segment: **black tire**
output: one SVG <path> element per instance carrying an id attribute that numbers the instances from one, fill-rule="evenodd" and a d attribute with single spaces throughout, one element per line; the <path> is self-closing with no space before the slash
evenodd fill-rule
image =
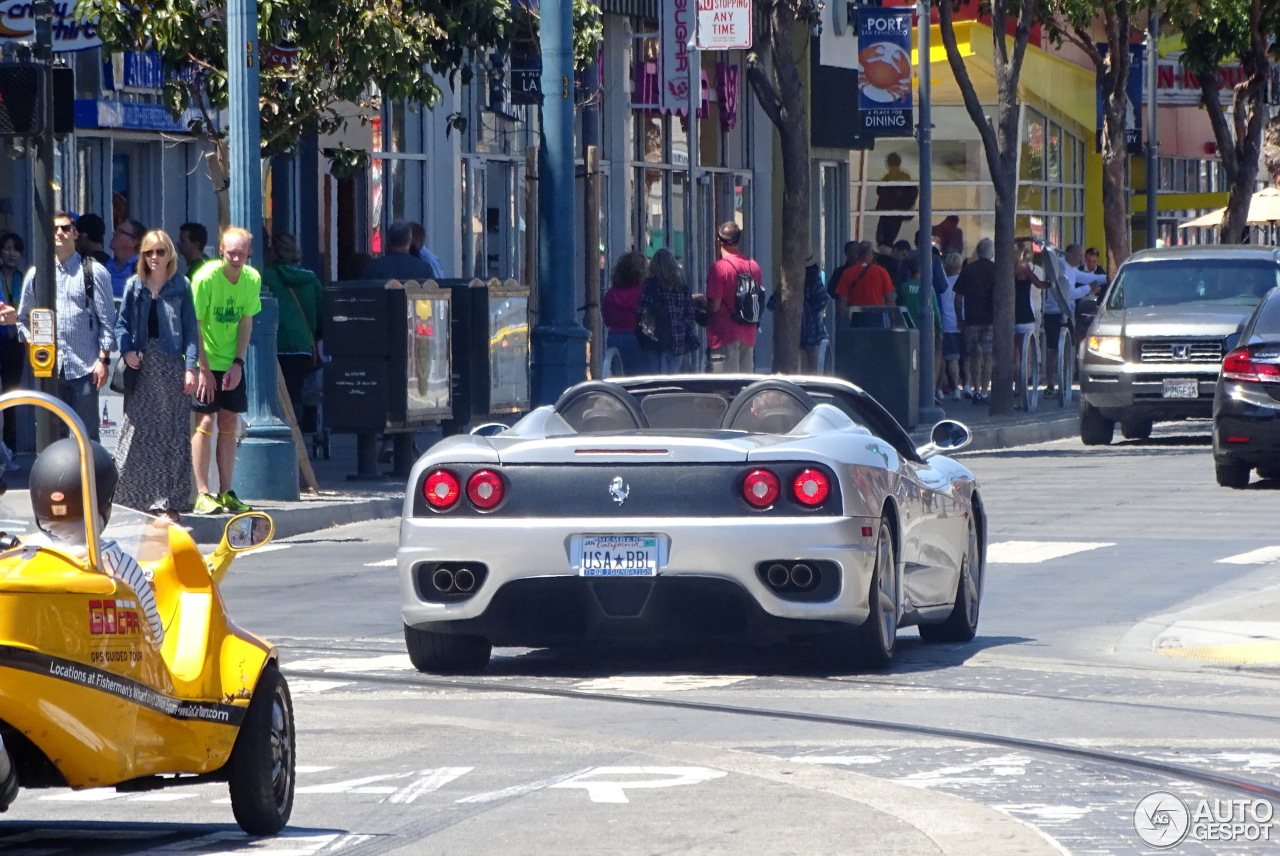
<path id="1" fill-rule="evenodd" d="M 1215 458 L 1215 473 L 1217 482 L 1220 486 L 1237 489 L 1245 488 L 1249 484 L 1252 467 L 1236 458 L 1226 457 L 1224 458 Z"/>
<path id="2" fill-rule="evenodd" d="M 1257 472 L 1260 479 L 1280 479 L 1280 467 L 1273 467 L 1261 467 L 1257 468 Z"/>
<path id="3" fill-rule="evenodd" d="M 274 835 L 284 828 L 290 817 L 294 799 L 296 746 L 292 705 L 288 686 L 275 663 L 269 663 L 260 675 L 228 764 L 230 797 L 233 813 L 240 827 L 250 835 Z"/>
<path id="4" fill-rule="evenodd" d="M 867 670 L 883 669 L 891 663 L 895 652 L 901 597 L 892 529 L 887 521 L 881 518 L 876 547 L 876 561 L 868 597 L 870 609 L 867 619 L 854 633 L 854 645 L 850 654 L 854 665 Z"/>
<path id="5" fill-rule="evenodd" d="M 421 672 L 436 674 L 473 674 L 482 671 L 488 664 L 493 647 L 484 637 L 468 635 L 440 633 L 418 629 L 405 625 L 406 648 L 412 663 Z"/>
<path id="6" fill-rule="evenodd" d="M 968 526 L 968 544 L 962 562 L 953 609 L 942 623 L 919 625 L 919 635 L 925 643 L 962 643 L 971 641 L 975 637 L 978 624 L 982 590 L 985 573 L 985 559 L 972 514 Z"/>
<path id="7" fill-rule="evenodd" d="M 1097 409 L 1085 401 L 1082 405 L 1080 420 L 1080 436 L 1084 445 L 1107 445 L 1111 443 L 1114 435 L 1114 421 L 1105 418 Z"/>
<path id="8" fill-rule="evenodd" d="M 1136 420 L 1134 421 L 1124 421 L 1120 424 L 1122 435 L 1125 439 L 1132 440 L 1146 440 L 1150 438 L 1153 428 L 1153 420 Z"/>

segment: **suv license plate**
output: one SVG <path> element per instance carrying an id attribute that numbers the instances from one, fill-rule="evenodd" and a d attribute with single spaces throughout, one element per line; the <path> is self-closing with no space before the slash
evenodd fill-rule
<path id="1" fill-rule="evenodd" d="M 656 576 L 658 557 L 658 538 L 651 535 L 598 535 L 594 536 L 579 536 L 577 548 L 574 553 L 581 558 L 576 569 L 581 576 L 606 577 L 641 576 Z"/>
<path id="2" fill-rule="evenodd" d="M 1194 399 L 1199 397 L 1198 380 L 1194 379 L 1163 379 L 1163 397 L 1177 399 Z"/>

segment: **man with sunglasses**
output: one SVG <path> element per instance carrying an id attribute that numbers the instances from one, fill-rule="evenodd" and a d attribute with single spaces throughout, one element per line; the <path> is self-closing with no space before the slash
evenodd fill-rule
<path id="1" fill-rule="evenodd" d="M 147 230 L 141 223 L 133 219 L 127 219 L 120 222 L 116 227 L 110 244 L 114 257 L 105 264 L 110 277 L 113 295 L 117 299 L 122 299 L 128 279 L 137 272 L 138 250 L 141 241 Z"/>
<path id="2" fill-rule="evenodd" d="M 98 440 L 100 423 L 98 391 L 108 380 L 109 355 L 114 347 L 115 313 L 110 276 L 102 265 L 83 259 L 75 249 L 78 232 L 71 218 L 62 212 L 54 215 L 54 240 L 57 331 L 56 374 L 58 381 L 57 396 L 80 416 L 91 439 Z M 30 339 L 30 314 L 35 305 L 33 266 L 25 276 L 16 320 L 25 339 Z M 0 310 L 0 323 L 13 323 L 4 321 L 4 314 Z"/>

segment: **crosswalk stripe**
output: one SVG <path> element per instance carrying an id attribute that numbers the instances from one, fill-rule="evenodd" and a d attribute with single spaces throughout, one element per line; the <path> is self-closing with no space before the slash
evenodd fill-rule
<path id="1" fill-rule="evenodd" d="M 987 545 L 987 563 L 992 564 L 1031 564 L 1043 562 L 1105 547 L 1114 546 L 1114 542 L 1054 542 L 1032 541 L 1008 541 Z"/>
<path id="2" fill-rule="evenodd" d="M 1261 548 L 1220 559 L 1215 562 L 1221 564 L 1268 564 L 1280 561 L 1280 545 Z"/>

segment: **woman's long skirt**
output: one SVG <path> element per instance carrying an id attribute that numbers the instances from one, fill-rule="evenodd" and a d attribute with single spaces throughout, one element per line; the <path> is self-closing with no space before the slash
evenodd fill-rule
<path id="1" fill-rule="evenodd" d="M 114 457 L 119 473 L 119 482 L 115 499 L 117 504 L 144 511 L 160 507 L 182 512 L 191 510 L 194 490 L 194 478 L 191 451 L 191 398 L 183 393 L 184 359 L 153 350 L 144 354 L 134 392 L 125 396 L 123 421 Z"/>

